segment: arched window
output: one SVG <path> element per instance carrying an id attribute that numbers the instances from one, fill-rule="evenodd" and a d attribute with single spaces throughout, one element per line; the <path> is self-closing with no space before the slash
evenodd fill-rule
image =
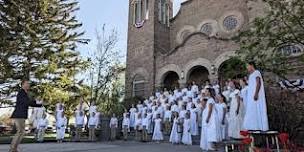
<path id="1" fill-rule="evenodd" d="M 133 96 L 142 97 L 145 95 L 145 81 L 144 77 L 140 75 L 136 75 L 134 78 L 133 83 Z"/>
<path id="2" fill-rule="evenodd" d="M 288 56 L 292 55 L 296 56 L 302 54 L 304 52 L 303 48 L 299 45 L 291 44 L 286 44 L 288 45 L 284 45 L 280 47 L 279 47 L 278 51 L 282 54 Z"/>

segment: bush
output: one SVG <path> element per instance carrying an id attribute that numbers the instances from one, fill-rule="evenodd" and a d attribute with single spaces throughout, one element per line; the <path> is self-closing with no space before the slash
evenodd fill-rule
<path id="1" fill-rule="evenodd" d="M 269 119 L 270 129 L 279 131 L 280 132 L 286 132 L 290 135 L 290 139 L 294 142 L 298 144 L 304 145 L 303 141 L 304 137 L 304 93 L 298 92 L 295 93 L 287 90 L 282 90 L 279 88 L 268 88 L 266 89 L 267 93 L 268 115 Z"/>

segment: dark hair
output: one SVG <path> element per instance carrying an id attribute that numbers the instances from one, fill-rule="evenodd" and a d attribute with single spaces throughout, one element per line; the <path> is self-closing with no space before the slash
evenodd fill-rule
<path id="1" fill-rule="evenodd" d="M 248 61 L 248 64 L 252 66 L 256 69 L 256 63 L 253 61 Z"/>
<path id="2" fill-rule="evenodd" d="M 216 93 L 214 89 L 212 88 L 206 88 L 209 92 L 211 97 L 214 98 L 216 95 Z"/>
<path id="3" fill-rule="evenodd" d="M 21 84 L 21 86 L 26 82 L 30 81 L 27 79 L 22 79 Z"/>
<path id="4" fill-rule="evenodd" d="M 220 95 L 223 99 L 224 103 L 227 103 L 226 98 L 223 94 L 220 94 Z"/>
<path id="5" fill-rule="evenodd" d="M 246 84 L 244 85 L 248 85 L 248 83 L 246 79 L 245 80 L 245 76 L 244 78 L 239 79 L 241 80 Z"/>

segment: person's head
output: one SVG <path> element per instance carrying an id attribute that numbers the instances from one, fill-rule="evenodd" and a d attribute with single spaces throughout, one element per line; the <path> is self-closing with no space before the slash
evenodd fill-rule
<path id="1" fill-rule="evenodd" d="M 196 85 L 195 81 L 192 81 L 192 85 Z"/>
<path id="2" fill-rule="evenodd" d="M 160 118 L 160 114 L 158 112 L 157 116 L 158 120 Z"/>
<path id="3" fill-rule="evenodd" d="M 205 81 L 205 86 L 206 86 L 210 85 L 210 81 L 208 80 Z"/>
<path id="4" fill-rule="evenodd" d="M 131 106 L 133 109 L 135 107 L 133 103 Z"/>
<path id="5" fill-rule="evenodd" d="M 251 61 L 250 60 L 247 64 L 247 69 L 249 73 L 251 73 L 255 71 L 256 67 L 256 66 L 255 62 Z"/>
<path id="6" fill-rule="evenodd" d="M 61 103 L 59 103 L 59 110 L 62 110 L 63 108 L 63 104 Z"/>
<path id="7" fill-rule="evenodd" d="M 226 103 L 226 99 L 224 95 L 223 94 L 219 94 L 218 96 L 217 94 L 217 99 L 219 103 Z"/>
<path id="8" fill-rule="evenodd" d="M 173 112 L 173 116 L 174 118 L 178 118 L 178 113 L 177 112 Z"/>
<path id="9" fill-rule="evenodd" d="M 128 110 L 126 109 L 123 110 L 125 111 L 123 112 L 128 113 Z"/>
<path id="10" fill-rule="evenodd" d="M 28 91 L 30 89 L 30 85 L 29 80 L 25 79 L 23 81 L 22 79 L 21 85 L 22 89 L 25 89 L 23 90 Z"/>
<path id="11" fill-rule="evenodd" d="M 247 86 L 247 82 L 245 78 L 241 79 L 240 80 L 240 85 L 243 87 Z"/>
<path id="12" fill-rule="evenodd" d="M 191 106 L 192 109 L 196 108 L 194 103 L 192 103 Z"/>
<path id="13" fill-rule="evenodd" d="M 188 110 L 185 117 L 188 119 L 190 118 L 190 112 Z"/>
<path id="14" fill-rule="evenodd" d="M 91 106 L 94 106 L 95 104 L 95 102 L 93 100 L 91 103 Z"/>
<path id="15" fill-rule="evenodd" d="M 206 89 L 205 93 L 207 97 L 209 97 L 214 98 L 216 94 L 214 90 L 215 89 L 210 88 L 206 88 Z"/>

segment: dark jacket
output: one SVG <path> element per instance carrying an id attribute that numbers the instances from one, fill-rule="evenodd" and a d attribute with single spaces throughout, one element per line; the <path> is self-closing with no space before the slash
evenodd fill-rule
<path id="1" fill-rule="evenodd" d="M 38 104 L 37 105 L 35 100 L 30 100 L 30 99 L 24 89 L 22 89 L 18 92 L 17 96 L 16 105 L 15 104 L 15 109 L 11 117 L 12 118 L 20 118 L 27 119 L 28 115 L 28 110 L 30 106 L 33 107 L 40 107 L 43 105 Z"/>

